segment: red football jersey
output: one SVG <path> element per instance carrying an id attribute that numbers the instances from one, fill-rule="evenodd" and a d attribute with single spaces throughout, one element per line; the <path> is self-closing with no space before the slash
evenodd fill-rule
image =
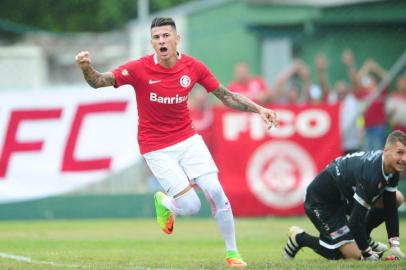
<path id="1" fill-rule="evenodd" d="M 387 122 L 385 110 L 385 101 L 388 93 L 388 89 L 384 89 L 384 90 L 380 92 L 379 96 L 373 101 L 364 113 L 365 127 L 370 128 L 368 127 L 373 127 L 379 125 L 386 125 Z M 365 100 L 369 97 L 370 93 L 367 89 L 363 88 L 361 89 L 355 93 L 356 97 L 360 100 Z"/>
<path id="2" fill-rule="evenodd" d="M 134 61 L 131 61 L 115 69 L 113 72 L 115 79 L 115 87 L 128 84 L 133 86 L 136 96 L 138 115 L 138 140 L 141 154 L 143 154 L 170 146 L 186 139 L 196 133 L 192 127 L 192 123 L 187 104 L 189 94 L 196 83 L 202 85 L 208 93 L 219 87 L 219 82 L 211 73 L 205 65 L 196 59 L 178 52 L 178 60 L 175 66 L 169 69 L 159 65 L 156 55 L 149 55 Z"/>
<path id="3" fill-rule="evenodd" d="M 268 91 L 267 88 L 266 84 L 263 79 L 259 77 L 255 77 L 250 79 L 249 79 L 247 83 L 245 84 L 236 81 L 232 81 L 228 86 L 228 89 L 234 92 L 240 93 L 254 101 L 258 101 L 257 99 L 260 94 Z"/>

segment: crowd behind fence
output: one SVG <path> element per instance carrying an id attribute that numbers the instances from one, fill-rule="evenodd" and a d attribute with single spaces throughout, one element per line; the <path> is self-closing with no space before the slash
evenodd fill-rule
<path id="1" fill-rule="evenodd" d="M 330 64 L 328 59 L 321 51 L 315 58 L 313 63 L 307 63 L 300 59 L 295 59 L 287 69 L 281 71 L 277 77 L 275 85 L 269 86 L 261 76 L 251 74 L 249 65 L 244 62 L 240 62 L 235 65 L 234 78 L 228 85 L 229 89 L 244 95 L 263 105 L 282 104 L 290 105 L 319 104 L 326 103 L 330 104 L 339 103 L 341 107 L 340 118 L 340 123 L 342 139 L 342 146 L 345 153 L 349 153 L 362 150 L 378 150 L 383 148 L 387 134 L 392 130 L 398 129 L 406 132 L 406 70 L 405 63 L 400 63 L 400 69 L 389 78 L 389 73 L 372 57 L 367 59 L 360 65 L 355 61 L 356 57 L 349 48 L 342 52 L 341 61 L 346 68 L 348 76 L 346 80 L 339 80 L 331 83 L 328 77 Z M 208 98 L 203 96 L 199 92 L 192 96 L 190 104 L 193 110 L 201 111 L 200 116 L 213 105 Z M 316 67 L 317 79 L 312 81 L 310 71 L 310 64 Z"/>

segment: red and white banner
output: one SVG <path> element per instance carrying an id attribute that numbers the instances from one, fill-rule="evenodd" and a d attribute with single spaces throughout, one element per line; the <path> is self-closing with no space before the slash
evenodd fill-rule
<path id="1" fill-rule="evenodd" d="M 92 90 L 88 87 L 34 92 L 10 92 L 0 93 L 0 202 L 6 202 L 24 200 L 54 195 L 70 191 L 101 180 L 109 174 L 123 169 L 135 163 L 140 157 L 136 137 L 137 115 L 134 94 L 131 88 Z"/>
<path id="2" fill-rule="evenodd" d="M 137 144 L 137 115 L 134 94 L 131 88 L 92 90 L 86 87 L 34 92 L 0 93 L 0 203 L 38 198 L 65 193 L 102 180 L 112 173 L 125 169 L 141 159 Z M 268 131 L 258 115 L 217 107 L 213 111 L 193 112 L 194 124 L 202 133 L 220 170 L 220 180 L 237 216 L 290 215 L 302 214 L 305 188 L 318 172 L 341 153 L 338 112 L 339 106 L 318 105 L 318 106 L 296 106 L 272 107 L 277 111 L 280 123 L 279 127 Z"/>
<path id="3" fill-rule="evenodd" d="M 269 132 L 258 115 L 234 111 L 223 108 L 214 109 L 214 122 L 210 129 L 212 131 L 209 138 L 211 151 L 220 171 L 220 180 L 232 205 L 234 214 L 238 216 L 287 215 L 303 214 L 303 202 L 306 188 L 316 175 L 320 171 L 332 160 L 342 154 L 341 145 L 338 112 L 338 105 L 319 105 L 315 106 L 299 106 L 271 107 L 277 111 L 280 124 L 278 128 L 272 128 Z"/>

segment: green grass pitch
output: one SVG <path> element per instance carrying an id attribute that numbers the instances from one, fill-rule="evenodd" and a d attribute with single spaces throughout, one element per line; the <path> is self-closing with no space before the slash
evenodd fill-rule
<path id="1" fill-rule="evenodd" d="M 53 221 L 4 221 L 0 223 L 0 269 L 11 270 L 75 269 L 118 269 L 122 270 L 163 269 L 227 269 L 224 261 L 225 249 L 213 219 L 177 218 L 173 235 L 168 236 L 161 232 L 153 219 L 93 220 Z M 255 219 L 236 219 L 237 238 L 240 252 L 249 265 L 249 269 L 306 269 L 310 270 L 319 269 L 325 270 L 332 269 L 406 269 L 406 261 L 381 261 L 377 262 L 355 261 L 328 261 L 316 255 L 309 249 L 302 250 L 293 261 L 284 261 L 282 257 L 282 249 L 286 241 L 287 228 L 292 225 L 300 225 L 307 231 L 314 234 L 315 230 L 306 218 L 257 218 Z M 373 232 L 374 239 L 386 242 L 385 231 L 383 227 Z M 400 220 L 401 235 L 406 235 L 406 220 Z M 402 250 L 406 251 L 406 240 L 403 240 Z"/>

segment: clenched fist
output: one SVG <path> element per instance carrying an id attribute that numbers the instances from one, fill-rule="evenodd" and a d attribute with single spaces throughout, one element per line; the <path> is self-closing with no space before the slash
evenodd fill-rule
<path id="1" fill-rule="evenodd" d="M 91 63 L 90 55 L 88 51 L 82 51 L 76 55 L 75 60 L 76 64 L 81 68 L 83 68 L 88 67 Z"/>

